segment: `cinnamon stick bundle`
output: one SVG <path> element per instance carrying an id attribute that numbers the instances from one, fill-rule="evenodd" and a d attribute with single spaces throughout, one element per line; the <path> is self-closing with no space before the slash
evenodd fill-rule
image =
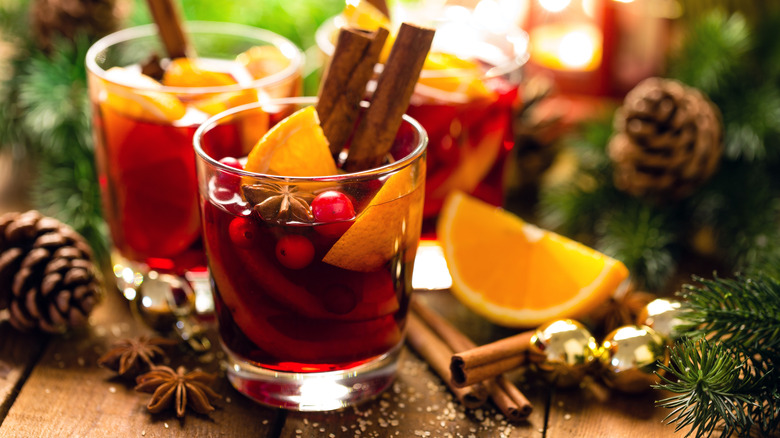
<path id="1" fill-rule="evenodd" d="M 379 79 L 369 107 L 354 133 L 344 169 L 351 172 L 374 168 L 382 164 L 392 145 L 412 95 L 434 36 L 435 30 L 402 23 L 397 36 Z"/>
<path id="2" fill-rule="evenodd" d="M 450 368 L 455 386 L 467 386 L 473 382 L 491 378 L 518 367 L 527 361 L 527 353 L 534 331 L 528 331 L 458 353 L 452 356 Z"/>
<path id="3" fill-rule="evenodd" d="M 170 59 L 185 57 L 194 57 L 195 54 L 187 38 L 178 9 L 173 0 L 147 0 L 147 4 L 150 10 L 152 17 L 158 28 L 158 32 L 168 55 Z"/>
<path id="4" fill-rule="evenodd" d="M 486 377 L 482 383 L 488 387 L 489 396 L 505 416 L 511 421 L 521 421 L 527 419 L 532 412 L 533 408 L 530 402 L 518 388 L 502 375 Z M 413 299 L 411 304 L 412 314 L 418 315 L 445 344 L 455 353 L 476 348 L 473 341 L 446 320 L 417 299 Z"/>
<path id="5" fill-rule="evenodd" d="M 467 408 L 472 409 L 480 406 L 486 401 L 488 394 L 487 389 L 480 383 L 464 387 L 456 387 L 452 385 L 449 367 L 449 358 L 452 354 L 452 350 L 442 341 L 414 314 L 410 313 L 407 319 L 407 340 L 413 349 L 424 358 L 433 369 L 444 381 L 459 401 Z"/>
<path id="6" fill-rule="evenodd" d="M 352 131 L 360 110 L 360 103 L 366 93 L 366 85 L 373 75 L 375 65 L 389 33 L 386 29 L 380 27 L 374 33 L 352 28 L 342 28 L 339 32 L 334 52 L 320 89 L 316 108 L 324 134 L 328 140 L 332 154 L 336 155 L 342 150 Z"/>

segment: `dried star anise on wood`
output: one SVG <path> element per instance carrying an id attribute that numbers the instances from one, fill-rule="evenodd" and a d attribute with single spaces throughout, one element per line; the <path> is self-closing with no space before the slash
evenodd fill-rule
<path id="1" fill-rule="evenodd" d="M 141 336 L 137 338 L 131 338 L 121 339 L 115 342 L 110 350 L 98 359 L 98 365 L 109 368 L 117 372 L 118 374 L 123 375 L 131 371 L 137 372 L 143 369 L 154 367 L 153 359 L 157 356 L 164 356 L 165 353 L 161 347 L 175 345 L 176 341 L 157 337 Z"/>
<path id="2" fill-rule="evenodd" d="M 153 413 L 160 413 L 174 402 L 177 416 L 183 418 L 188 401 L 190 404 L 190 408 L 196 412 L 206 414 L 216 409 L 210 404 L 214 400 L 221 399 L 221 396 L 209 387 L 216 378 L 216 375 L 197 370 L 187 373 L 184 367 L 180 367 L 175 371 L 169 367 L 163 366 L 155 366 L 148 372 L 137 377 L 135 390 L 154 394 L 147 406 L 148 410 Z"/>
<path id="3" fill-rule="evenodd" d="M 310 206 L 310 202 L 315 198 L 313 194 L 299 191 L 298 186 L 266 183 L 241 186 L 246 200 L 253 205 L 254 210 L 266 221 L 282 221 L 286 222 L 294 220 L 306 223 L 314 221 Z"/>

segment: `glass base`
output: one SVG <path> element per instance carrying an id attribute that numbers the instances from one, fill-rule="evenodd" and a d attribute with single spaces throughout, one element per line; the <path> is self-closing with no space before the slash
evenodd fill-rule
<path id="1" fill-rule="evenodd" d="M 238 358 L 223 346 L 228 358 L 227 375 L 233 387 L 243 394 L 261 404 L 273 407 L 297 411 L 328 411 L 354 405 L 376 397 L 389 387 L 395 379 L 401 348 L 400 344 L 390 352 L 369 363 L 345 370 L 315 373 L 285 373 L 258 367 Z"/>

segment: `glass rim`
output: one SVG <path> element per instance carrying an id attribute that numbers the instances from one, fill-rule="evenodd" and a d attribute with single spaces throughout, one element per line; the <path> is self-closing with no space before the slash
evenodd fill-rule
<path id="1" fill-rule="evenodd" d="M 419 122 L 405 113 L 402 117 L 403 121 L 410 124 L 417 133 L 418 139 L 412 151 L 399 160 L 381 166 L 366 170 L 335 175 L 313 176 L 287 176 L 253 172 L 235 168 L 222 163 L 212 157 L 203 149 L 201 139 L 208 131 L 218 126 L 221 120 L 244 111 L 261 108 L 265 106 L 299 104 L 314 104 L 318 101 L 316 97 L 308 96 L 304 97 L 288 97 L 255 102 L 235 107 L 210 117 L 197 128 L 193 136 L 193 143 L 196 155 L 213 167 L 237 175 L 259 179 L 265 179 L 288 183 L 303 182 L 352 182 L 361 181 L 392 173 L 409 166 L 425 152 L 428 142 L 427 132 Z M 360 106 L 367 107 L 369 102 L 363 101 Z"/>
<path id="2" fill-rule="evenodd" d="M 111 83 L 136 89 L 163 92 L 174 94 L 195 94 L 232 92 L 256 88 L 264 88 L 283 81 L 300 71 L 303 65 L 303 53 L 296 45 L 286 38 L 269 30 L 247 25 L 227 22 L 205 21 L 184 21 L 186 35 L 210 33 L 229 35 L 244 38 L 251 38 L 267 42 L 276 47 L 290 60 L 290 64 L 280 71 L 244 84 L 193 87 L 167 86 L 163 85 L 153 88 L 141 87 L 114 81 L 106 77 L 106 70 L 97 63 L 97 58 L 100 53 L 114 45 L 143 37 L 149 37 L 158 33 L 156 24 L 146 24 L 122 29 L 101 38 L 91 45 L 86 54 L 85 61 L 87 70 L 104 80 Z"/>
<path id="3" fill-rule="evenodd" d="M 530 50 L 525 50 L 522 55 L 510 56 L 505 63 L 491 67 L 478 78 L 487 79 L 497 77 L 512 73 L 524 67 L 530 57 Z M 330 36 L 333 31 L 337 29 L 336 21 L 339 19 L 340 15 L 335 15 L 325 20 L 315 32 L 315 42 L 318 48 L 326 55 L 331 57 L 335 49 L 335 44 L 331 41 Z M 445 78 L 465 76 L 473 76 L 472 71 L 467 69 L 447 69 L 441 70 L 423 69 L 420 74 L 420 78 Z M 383 67 L 382 63 L 377 63 L 375 70 L 376 73 L 380 73 Z M 527 44 L 528 39 L 527 34 L 525 38 Z"/>

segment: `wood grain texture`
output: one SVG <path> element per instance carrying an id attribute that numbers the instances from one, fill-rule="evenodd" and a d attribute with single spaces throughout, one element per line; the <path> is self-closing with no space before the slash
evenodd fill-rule
<path id="1" fill-rule="evenodd" d="M 0 425 L 14 401 L 22 384 L 32 369 L 48 341 L 48 336 L 34 333 L 26 334 L 18 333 L 8 322 L 0 322 Z"/>
<path id="2" fill-rule="evenodd" d="M 173 410 L 152 416 L 146 408 L 150 395 L 133 391 L 134 381 L 116 376 L 112 371 L 96 366 L 97 360 L 116 339 L 140 334 L 148 331 L 133 319 L 124 301 L 117 291 L 112 290 L 90 318 L 90 327 L 65 338 L 53 338 L 41 359 L 28 378 L 0 427 L 0 437 L 66 436 L 71 437 L 122 437 L 135 436 L 158 437 L 268 436 L 275 427 L 279 414 L 277 410 L 261 408 L 232 389 L 226 378 L 219 378 L 215 388 L 224 398 L 216 403 L 217 410 L 208 416 L 188 412 L 184 419 L 177 419 Z M 174 367 L 183 364 L 189 368 L 199 367 L 208 372 L 219 372 L 220 362 L 217 353 L 200 356 L 180 351 L 172 353 L 168 364 Z"/>
<path id="3" fill-rule="evenodd" d="M 545 438 L 570 437 L 674 437 L 673 427 L 660 423 L 667 411 L 654 407 L 654 400 L 666 395 L 651 391 L 643 395 L 607 394 L 579 389 L 555 390 L 521 368 L 509 375 L 533 404 L 534 410 L 528 421 L 510 424 L 491 403 L 475 410 L 466 410 L 455 400 L 444 384 L 418 356 L 406 348 L 402 353 L 400 373 L 392 388 L 376 399 L 358 406 L 327 413 L 285 412 L 257 405 L 232 389 L 223 373 L 215 388 L 226 398 L 216 403 L 218 409 L 209 416 L 190 414 L 180 420 L 171 412 L 151 416 L 145 407 L 150 395 L 134 392 L 132 382 L 115 376 L 113 372 L 96 366 L 96 361 L 115 339 L 143 333 L 148 330 L 132 318 L 124 300 L 115 290 L 90 318 L 90 327 L 67 337 L 53 337 L 26 379 L 25 366 L 33 366 L 38 352 L 45 346 L 39 335 L 21 335 L 11 331 L 7 324 L 0 325 L 0 359 L 13 365 L 6 368 L 5 378 L 0 378 L 0 394 L 10 408 L 4 418 L 0 415 L 0 438 L 64 436 L 85 437 L 242 437 L 247 436 L 290 437 L 486 437 L 522 437 Z M 488 323 L 463 307 L 447 292 L 419 294 L 427 304 L 452 321 L 479 344 L 515 333 Z M 182 350 L 172 352 L 169 366 L 184 364 L 189 368 L 198 367 L 210 372 L 220 371 L 220 353 L 212 352 L 200 357 Z"/>

